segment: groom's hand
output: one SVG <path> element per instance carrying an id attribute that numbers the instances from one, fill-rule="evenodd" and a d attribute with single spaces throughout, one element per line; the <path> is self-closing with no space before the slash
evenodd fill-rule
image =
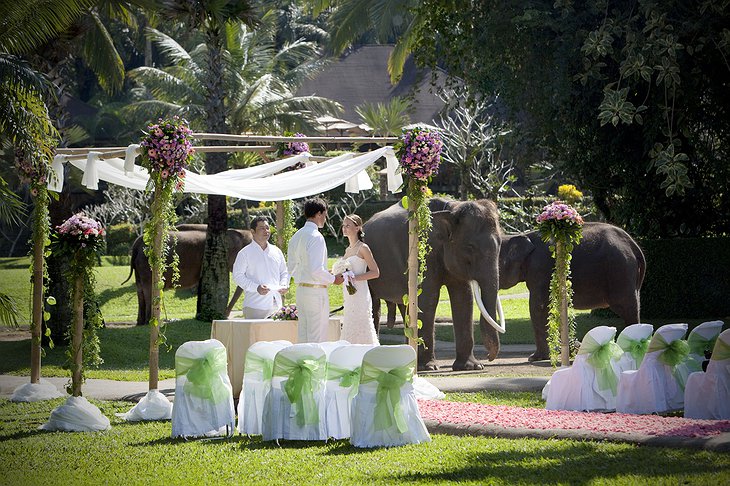
<path id="1" fill-rule="evenodd" d="M 341 285 L 344 281 L 342 274 L 337 274 L 336 276 L 335 274 L 335 279 L 333 283 L 336 285 Z"/>
<path id="2" fill-rule="evenodd" d="M 265 295 L 268 293 L 270 289 L 265 285 L 262 284 L 257 287 L 257 292 L 261 295 Z"/>

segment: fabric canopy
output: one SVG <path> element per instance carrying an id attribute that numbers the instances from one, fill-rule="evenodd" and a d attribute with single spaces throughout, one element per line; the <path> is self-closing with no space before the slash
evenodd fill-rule
<path id="1" fill-rule="evenodd" d="M 277 201 L 302 198 L 325 192 L 344 183 L 347 193 L 370 189 L 374 187 L 365 169 L 381 157 L 385 157 L 387 165 L 388 190 L 396 193 L 403 183 L 398 167 L 398 162 L 392 147 L 384 147 L 364 154 L 347 153 L 319 163 L 309 162 L 310 154 L 306 153 L 254 167 L 231 170 L 210 175 L 201 175 L 187 170 L 183 192 L 229 196 L 248 200 Z M 96 191 L 99 180 L 138 190 L 144 190 L 150 177 L 146 169 L 133 163 L 139 149 L 139 145 L 130 145 L 125 159 L 118 158 L 98 159 L 104 154 L 90 150 L 86 160 L 70 160 L 64 155 L 55 155 L 53 166 L 56 177 L 51 177 L 48 188 L 59 193 L 63 185 L 63 163 L 68 162 L 84 172 L 81 184 Z M 280 171 L 303 161 L 308 165 L 301 169 L 284 172 Z"/>

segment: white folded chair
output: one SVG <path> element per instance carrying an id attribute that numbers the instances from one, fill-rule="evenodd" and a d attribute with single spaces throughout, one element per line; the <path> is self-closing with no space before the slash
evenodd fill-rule
<path id="1" fill-rule="evenodd" d="M 615 399 L 618 379 L 611 360 L 618 358 L 623 353 L 613 340 L 616 332 L 616 327 L 599 326 L 590 330 L 584 337 L 572 366 L 559 369 L 552 375 L 547 393 L 546 410 L 574 410 L 578 411 L 611 410 L 615 409 Z"/>
<path id="2" fill-rule="evenodd" d="M 322 347 L 325 352 L 327 358 L 329 358 L 333 351 L 343 346 L 350 345 L 349 341 L 343 340 L 336 341 L 329 341 L 317 343 Z"/>
<path id="3" fill-rule="evenodd" d="M 689 354 L 686 360 L 677 365 L 677 376 L 679 383 L 683 391 L 689 375 L 694 372 L 702 371 L 702 363 L 705 359 L 705 351 L 712 351 L 716 341 L 722 330 L 723 321 L 710 321 L 702 323 L 690 331 L 687 341 L 689 348 Z"/>
<path id="4" fill-rule="evenodd" d="M 622 349 L 623 353 L 619 359 L 614 362 L 614 366 L 618 374 L 624 371 L 637 370 L 641 363 L 647 350 L 653 331 L 653 326 L 650 324 L 639 324 L 630 325 L 623 329 L 616 340 L 617 345 Z"/>
<path id="5" fill-rule="evenodd" d="M 214 338 L 204 341 L 192 341 L 182 344 L 178 349 L 175 356 L 176 378 L 176 386 L 172 412 L 172 437 L 198 437 L 231 436 L 235 428 L 235 418 L 232 389 L 227 373 L 227 356 L 225 346 Z"/>
<path id="6" fill-rule="evenodd" d="M 293 440 L 327 440 L 325 414 L 325 401 L 326 357 L 325 351 L 317 343 L 300 343 L 285 348 L 278 352 L 274 360 L 273 374 L 271 388 L 265 400 L 262 424 L 263 440 L 277 440 L 281 438 Z"/>
<path id="7" fill-rule="evenodd" d="M 690 375 L 686 384 L 685 393 L 685 404 L 684 417 L 698 419 L 730 419 L 730 329 L 721 333 L 716 341 L 706 372 L 695 372 Z"/>
<path id="8" fill-rule="evenodd" d="M 659 413 L 683 408 L 684 402 L 684 394 L 674 375 L 676 365 L 685 359 L 688 352 L 687 342 L 682 340 L 689 325 L 683 324 L 670 324 L 660 327 L 655 333 L 651 340 L 646 354 L 638 370 L 625 371 L 620 374 L 616 404 L 616 411 L 623 413 L 644 414 Z"/>
<path id="9" fill-rule="evenodd" d="M 243 385 L 239 396 L 238 411 L 238 431 L 243 434 L 260 435 L 262 428 L 262 421 L 265 399 L 270 389 L 275 355 L 282 349 L 292 345 L 290 341 L 279 340 L 275 341 L 262 341 L 252 344 L 247 351 L 245 360 L 244 369 Z"/>
<path id="10" fill-rule="evenodd" d="M 336 439 L 350 438 L 350 418 L 351 402 L 358 390 L 362 361 L 365 354 L 376 345 L 351 344 L 335 349 L 328 357 L 326 389 L 325 394 L 327 435 Z"/>
<path id="11" fill-rule="evenodd" d="M 360 382 L 357 395 L 353 398 L 351 410 L 351 433 L 350 442 L 356 447 L 396 446 L 415 443 L 430 442 L 430 436 L 420 415 L 412 384 L 416 361 L 415 350 L 407 345 L 379 346 L 367 352 L 363 358 Z"/>

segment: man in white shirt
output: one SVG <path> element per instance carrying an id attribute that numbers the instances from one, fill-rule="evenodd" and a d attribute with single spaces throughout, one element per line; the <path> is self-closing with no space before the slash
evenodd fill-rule
<path id="1" fill-rule="evenodd" d="M 327 288 L 330 284 L 342 284 L 343 280 L 342 275 L 333 275 L 327 269 L 327 250 L 324 238 L 318 230 L 324 226 L 327 215 L 327 205 L 320 197 L 304 201 L 304 214 L 307 220 L 304 226 L 293 235 L 288 245 L 288 269 L 297 286 L 296 301 L 298 320 L 298 342 L 326 342 L 329 318 L 329 300 Z"/>
<path id="2" fill-rule="evenodd" d="M 257 217 L 252 220 L 251 229 L 253 236 L 253 241 L 238 252 L 233 268 L 233 278 L 237 285 L 244 290 L 243 313 L 246 319 L 261 319 L 269 316 L 281 307 L 282 303 L 281 295 L 288 291 L 290 277 L 282 251 L 274 245 L 268 242 L 271 234 L 268 221 L 262 217 Z"/>

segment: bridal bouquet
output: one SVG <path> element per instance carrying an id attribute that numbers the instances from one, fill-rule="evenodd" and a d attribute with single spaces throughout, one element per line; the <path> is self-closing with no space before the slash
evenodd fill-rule
<path id="1" fill-rule="evenodd" d="M 296 305 L 286 305 L 282 307 L 271 316 L 272 319 L 277 320 L 297 320 L 298 318 Z"/>
<path id="2" fill-rule="evenodd" d="M 347 264 L 346 260 L 341 259 L 336 262 L 333 266 L 332 272 L 335 274 L 342 274 L 347 291 L 351 295 L 355 294 L 358 291 L 354 285 L 354 281 L 355 276 L 354 272 L 350 270 Z"/>

